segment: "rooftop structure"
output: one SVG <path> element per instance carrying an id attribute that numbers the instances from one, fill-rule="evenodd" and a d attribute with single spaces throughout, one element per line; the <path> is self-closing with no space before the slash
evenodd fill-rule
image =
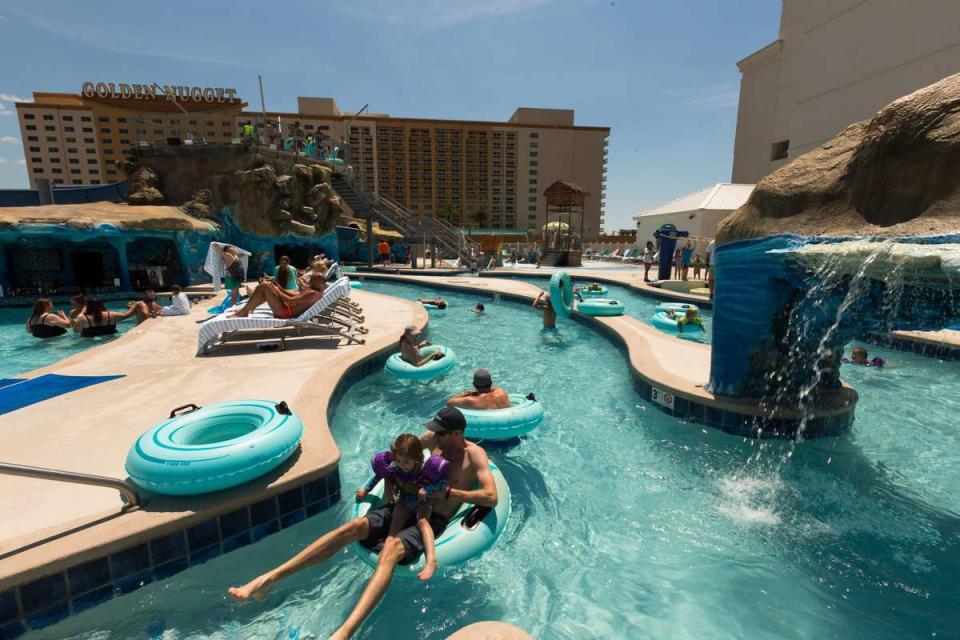
<path id="1" fill-rule="evenodd" d="M 718 183 L 637 214 L 634 218 L 637 224 L 637 241 L 643 243 L 652 238 L 654 231 L 662 225 L 669 223 L 674 224 L 678 229 L 689 231 L 692 237 L 705 239 L 713 237 L 721 220 L 745 203 L 754 189 L 753 184 L 740 184 Z"/>

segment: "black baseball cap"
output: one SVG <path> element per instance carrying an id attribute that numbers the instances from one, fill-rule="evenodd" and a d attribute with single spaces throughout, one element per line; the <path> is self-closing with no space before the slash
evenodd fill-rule
<path id="1" fill-rule="evenodd" d="M 488 370 L 480 368 L 476 370 L 473 377 L 473 384 L 475 388 L 479 390 L 490 389 L 493 383 L 491 374 Z"/>
<path id="2" fill-rule="evenodd" d="M 466 427 L 466 421 L 464 416 L 458 408 L 447 406 L 438 411 L 434 417 L 423 425 L 429 430 L 435 432 L 463 431 Z"/>

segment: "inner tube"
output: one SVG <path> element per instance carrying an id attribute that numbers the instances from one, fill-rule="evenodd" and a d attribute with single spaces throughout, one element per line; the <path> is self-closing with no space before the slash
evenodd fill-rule
<path id="1" fill-rule="evenodd" d="M 574 301 L 572 282 L 566 271 L 562 270 L 553 274 L 550 281 L 550 291 L 551 305 L 556 314 L 562 317 L 569 317 L 573 307 L 573 299 Z"/>
<path id="2" fill-rule="evenodd" d="M 581 287 L 578 292 L 584 297 L 589 297 L 593 298 L 598 297 L 606 297 L 609 292 L 607 287 L 602 285 L 598 285 L 599 289 L 591 290 L 585 287 Z"/>
<path id="3" fill-rule="evenodd" d="M 242 484 L 274 469 L 286 460 L 296 450 L 303 432 L 303 421 L 288 408 L 285 402 L 278 403 L 264 400 L 244 400 L 218 403 L 201 408 L 192 404 L 172 410 L 170 417 L 140 436 L 128 453 L 125 466 L 127 474 L 140 487 L 162 495 L 192 495 L 213 492 Z"/>
<path id="4" fill-rule="evenodd" d="M 699 312 L 699 308 L 694 304 L 687 303 L 665 302 L 666 303 L 661 303 L 656 306 L 656 312 L 665 312 L 669 310 L 684 313 L 689 307 Z"/>
<path id="5" fill-rule="evenodd" d="M 363 288 L 364 286 L 363 282 L 358 280 L 350 280 L 350 288 L 353 289 Z"/>
<path id="6" fill-rule="evenodd" d="M 624 304 L 618 300 L 606 298 L 591 298 L 578 303 L 576 309 L 579 312 L 591 316 L 619 316 L 624 314 Z"/>
<path id="7" fill-rule="evenodd" d="M 695 326 L 682 328 L 678 326 L 677 321 L 669 317 L 665 311 L 661 311 L 656 313 L 651 320 L 651 324 L 662 331 L 681 338 L 698 341 L 702 341 L 705 335 L 705 333 Z"/>
<path id="8" fill-rule="evenodd" d="M 465 438 L 478 439 L 495 441 L 500 440 L 508 440 L 528 433 L 541 424 L 544 418 L 544 411 L 542 403 L 534 399 L 529 399 L 522 394 L 512 393 L 509 397 L 511 406 L 503 409 L 481 410 L 459 408 L 466 420 Z"/>
<path id="9" fill-rule="evenodd" d="M 402 359 L 400 353 L 396 353 L 389 357 L 385 365 L 385 371 L 397 378 L 409 380 L 428 381 L 448 373 L 456 367 L 457 357 L 453 350 L 441 345 L 431 345 L 421 349 L 420 353 L 424 356 L 438 351 L 446 354 L 442 359 L 429 361 L 420 367 L 416 367 Z"/>
<path id="10" fill-rule="evenodd" d="M 510 515 L 512 498 L 509 486 L 499 468 L 491 461 L 489 466 L 497 488 L 498 502 L 492 509 L 463 504 L 451 519 L 446 528 L 436 539 L 435 543 L 438 571 L 459 565 L 471 559 L 479 557 L 495 544 L 505 529 Z M 363 517 L 371 508 L 381 506 L 384 484 L 381 480 L 368 495 L 354 506 L 354 518 Z M 404 577 L 415 577 L 423 568 L 425 556 L 421 555 L 417 561 L 408 565 L 397 565 L 394 575 Z M 380 555 L 357 542 L 352 545 L 355 552 L 367 565 L 376 568 Z"/>

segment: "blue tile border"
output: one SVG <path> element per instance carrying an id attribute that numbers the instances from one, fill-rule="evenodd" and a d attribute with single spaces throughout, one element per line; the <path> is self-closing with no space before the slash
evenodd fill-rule
<path id="1" fill-rule="evenodd" d="M 339 467 L 328 474 L 266 499 L 114 553 L 70 567 L 65 570 L 0 593 L 0 640 L 14 639 L 29 631 L 43 628 L 121 595 L 130 593 L 150 583 L 168 578 L 182 571 L 253 543 L 326 510 L 340 500 Z"/>
<path id="2" fill-rule="evenodd" d="M 866 333 L 860 338 L 867 342 L 899 351 L 909 352 L 948 361 L 960 361 L 960 347 L 946 344 L 934 344 L 917 340 L 909 339 L 889 334 Z"/>

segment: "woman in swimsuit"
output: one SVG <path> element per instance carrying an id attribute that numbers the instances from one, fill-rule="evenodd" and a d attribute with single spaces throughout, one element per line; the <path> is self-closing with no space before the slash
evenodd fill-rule
<path id="1" fill-rule="evenodd" d="M 34 304 L 32 314 L 26 324 L 25 330 L 40 340 L 59 336 L 65 334 L 70 326 L 70 321 L 62 311 L 53 312 L 53 302 L 49 299 L 38 299 Z"/>
<path id="2" fill-rule="evenodd" d="M 83 313 L 86 302 L 84 293 L 79 293 L 71 298 L 71 308 L 68 315 L 70 322 L 74 321 L 76 317 Z"/>
<path id="3" fill-rule="evenodd" d="M 116 324 L 129 318 L 136 314 L 137 306 L 131 307 L 124 313 L 108 311 L 101 300 L 96 298 L 91 298 L 86 301 L 85 311 L 77 317 L 73 324 L 73 331 L 84 337 L 93 337 L 117 333 Z"/>

